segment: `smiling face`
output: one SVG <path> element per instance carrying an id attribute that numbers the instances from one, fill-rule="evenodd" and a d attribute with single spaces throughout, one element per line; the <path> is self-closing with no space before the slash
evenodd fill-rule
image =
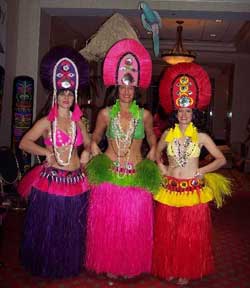
<path id="1" fill-rule="evenodd" d="M 135 92 L 135 88 L 134 86 L 130 86 L 122 85 L 123 86 L 119 86 L 119 100 L 124 103 L 129 103 L 133 101 Z"/>
<path id="2" fill-rule="evenodd" d="M 184 125 L 188 125 L 192 120 L 192 115 L 193 113 L 191 108 L 180 108 L 177 113 L 177 117 L 179 124 Z"/>
<path id="3" fill-rule="evenodd" d="M 65 90 L 61 91 L 58 95 L 58 106 L 62 108 L 69 109 L 73 105 L 74 101 L 74 95 L 72 91 L 68 90 Z"/>

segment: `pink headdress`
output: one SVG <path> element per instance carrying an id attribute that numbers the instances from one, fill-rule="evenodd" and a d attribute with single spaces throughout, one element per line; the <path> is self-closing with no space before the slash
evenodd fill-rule
<path id="1" fill-rule="evenodd" d="M 142 88 L 146 88 L 150 85 L 152 72 L 152 63 L 151 58 L 149 54 L 142 44 L 137 41 L 133 39 L 124 39 L 117 42 L 111 47 L 106 56 L 104 61 L 103 68 L 103 78 L 105 86 L 118 85 L 127 85 L 140 87 Z"/>

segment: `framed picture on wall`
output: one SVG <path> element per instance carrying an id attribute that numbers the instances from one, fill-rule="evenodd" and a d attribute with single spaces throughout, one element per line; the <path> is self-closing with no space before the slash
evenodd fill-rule
<path id="1" fill-rule="evenodd" d="M 26 76 L 19 76 L 14 79 L 13 90 L 13 109 L 12 132 L 12 147 L 16 154 L 20 165 L 20 169 L 22 174 L 27 171 L 30 167 L 31 163 L 31 159 L 30 155 L 22 151 L 18 148 L 20 141 L 22 137 L 32 125 L 33 109 L 34 82 L 33 78 Z"/>

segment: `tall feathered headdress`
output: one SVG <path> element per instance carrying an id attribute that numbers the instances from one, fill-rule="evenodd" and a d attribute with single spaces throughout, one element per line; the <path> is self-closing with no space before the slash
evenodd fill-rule
<path id="1" fill-rule="evenodd" d="M 74 93 L 75 99 L 74 110 L 73 108 L 72 119 L 74 121 L 78 121 L 82 115 L 82 113 L 77 103 L 78 93 L 78 89 L 81 88 L 87 84 L 89 80 L 89 68 L 88 64 L 81 54 L 74 49 L 70 47 L 54 47 L 44 56 L 41 62 L 40 69 L 40 75 L 41 81 L 45 89 L 49 91 L 53 91 L 53 97 L 52 106 L 48 116 L 49 121 L 54 121 L 57 116 L 57 95 L 60 90 L 70 90 Z"/>
<path id="2" fill-rule="evenodd" d="M 209 105 L 211 97 L 211 85 L 209 77 L 206 71 L 199 65 L 195 63 L 180 63 L 170 67 L 166 69 L 161 79 L 159 89 L 161 107 L 168 113 L 174 110 L 178 110 L 179 108 L 186 107 L 194 109 L 203 110 Z"/>

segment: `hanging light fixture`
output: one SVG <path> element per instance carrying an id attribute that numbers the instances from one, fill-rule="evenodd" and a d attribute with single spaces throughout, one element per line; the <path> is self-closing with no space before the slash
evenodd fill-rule
<path id="1" fill-rule="evenodd" d="M 182 29 L 183 31 L 182 23 L 183 25 L 184 21 L 179 21 L 179 20 L 175 22 L 178 24 L 177 28 L 177 32 L 176 43 L 173 49 L 167 51 L 163 53 L 162 54 L 161 56 L 163 60 L 169 64 L 173 65 L 178 63 L 182 63 L 184 62 L 189 63 L 193 62 L 195 58 L 195 54 L 188 50 L 184 49 L 182 42 Z"/>

